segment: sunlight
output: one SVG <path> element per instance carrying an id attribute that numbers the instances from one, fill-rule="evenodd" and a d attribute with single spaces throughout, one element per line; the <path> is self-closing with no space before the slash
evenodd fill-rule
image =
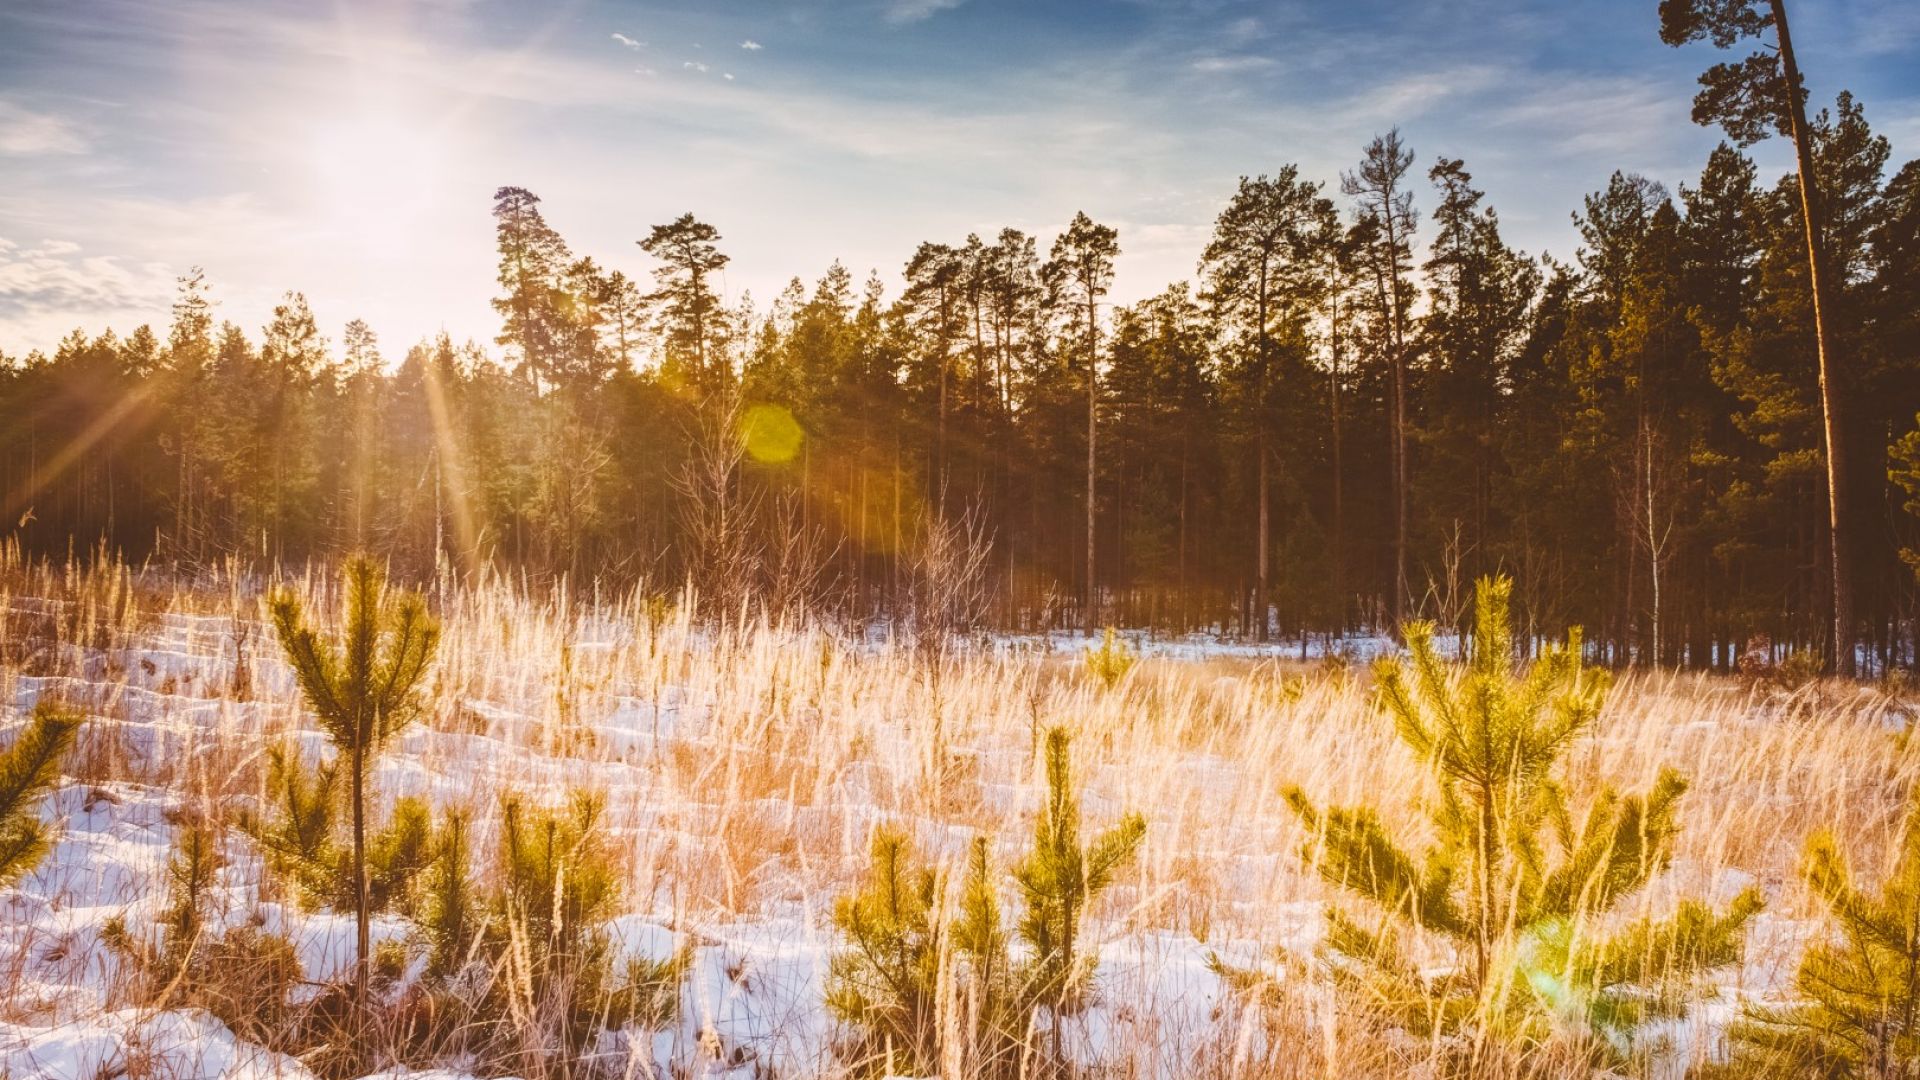
<path id="1" fill-rule="evenodd" d="M 413 248 L 426 238 L 422 229 L 440 180 L 447 149 L 443 131 L 397 100 L 367 100 L 347 110 L 317 118 L 309 131 L 308 148 L 314 199 L 330 232 L 372 254 L 393 254 Z"/>

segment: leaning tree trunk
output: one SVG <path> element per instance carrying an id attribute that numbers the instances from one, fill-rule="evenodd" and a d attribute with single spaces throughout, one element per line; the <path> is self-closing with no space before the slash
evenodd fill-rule
<path id="1" fill-rule="evenodd" d="M 1852 676 L 1856 668 L 1852 611 L 1849 516 L 1840 394 L 1826 319 L 1832 310 L 1821 225 L 1820 208 L 1809 129 L 1800 90 L 1801 85 L 1783 0 L 1770 0 L 1784 74 L 1787 112 L 1796 153 L 1802 221 L 1807 242 L 1827 467 L 1828 518 L 1831 565 L 1833 666 L 1843 675 Z"/>

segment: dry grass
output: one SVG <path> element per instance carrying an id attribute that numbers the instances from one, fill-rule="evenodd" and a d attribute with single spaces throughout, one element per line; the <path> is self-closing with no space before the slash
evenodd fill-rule
<path id="1" fill-rule="evenodd" d="M 1329 889 L 1301 864 L 1302 829 L 1279 795 L 1292 782 L 1321 804 L 1372 803 L 1403 836 L 1419 837 L 1424 772 L 1373 709 L 1365 676 L 1248 662 L 1142 660 L 1109 690 L 1076 657 L 978 649 L 942 655 L 810 628 L 745 623 L 710 631 L 645 595 L 585 597 L 491 582 L 471 589 L 444 583 L 430 597 L 446 625 L 427 724 L 404 738 L 376 773 L 383 796 L 415 791 L 476 808 L 477 844 L 488 846 L 493 802 L 508 789 L 548 796 L 579 786 L 605 791 L 626 864 L 628 907 L 693 936 L 777 912 L 824 936 L 831 899 L 857 878 L 869 828 L 882 818 L 911 824 L 924 851 L 954 861 L 971 835 L 991 835 L 1003 864 L 1022 848 L 1037 795 L 1036 734 L 1054 723 L 1071 727 L 1091 828 L 1138 808 L 1151 825 L 1143 858 L 1095 912 L 1101 939 L 1192 939 L 1252 956 L 1269 947 L 1310 948 Z M 1682 894 L 1724 899 L 1757 880 L 1772 901 L 1731 988 L 1760 994 L 1784 986 L 1815 911 L 1792 874 L 1809 832 L 1834 827 L 1863 868 L 1881 864 L 1920 764 L 1903 736 L 1909 704 L 1874 688 L 1827 684 L 1794 691 L 1697 674 L 1623 675 L 1594 734 L 1575 751 L 1566 780 L 1576 792 L 1604 783 L 1638 791 L 1666 764 L 1691 777 L 1674 866 L 1634 903 L 1662 911 Z M 260 747 L 302 733 L 293 687 L 259 618 L 257 584 L 222 576 L 186 588 L 144 573 L 35 569 L 9 557 L 0 568 L 0 696 L 56 692 L 96 716 L 67 771 L 82 785 L 143 784 L 215 816 L 261 791 Z M 1409 1075 L 1422 1057 L 1309 982 L 1286 981 L 1272 1007 L 1216 1010 L 1201 1018 L 1167 1012 L 1150 979 L 1117 978 L 1103 989 L 1111 1011 L 1130 1018 L 1110 1054 L 1112 1075 L 1185 1075 L 1271 1077 Z M 329 585 L 313 574 L 300 583 L 325 607 Z M 18 956 L 0 956 L 0 979 L 18 970 Z M 233 677 L 242 646 L 250 672 Z"/>

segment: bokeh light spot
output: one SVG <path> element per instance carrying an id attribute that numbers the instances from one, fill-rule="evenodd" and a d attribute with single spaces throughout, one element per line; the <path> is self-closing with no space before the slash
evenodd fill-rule
<path id="1" fill-rule="evenodd" d="M 765 464 L 781 464 L 792 460 L 798 453 L 804 438 L 803 430 L 789 410 L 777 404 L 757 404 L 748 408 L 741 421 L 741 436 L 747 452 L 755 461 Z"/>

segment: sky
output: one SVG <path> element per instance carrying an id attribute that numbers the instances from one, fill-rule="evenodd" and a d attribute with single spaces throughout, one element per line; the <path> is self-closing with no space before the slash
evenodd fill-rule
<path id="1" fill-rule="evenodd" d="M 574 251 L 643 279 L 653 264 L 634 242 L 687 210 L 721 230 L 730 300 L 750 291 L 762 307 L 796 274 L 811 283 L 837 258 L 859 277 L 878 269 L 892 293 L 915 245 L 1018 226 L 1048 242 L 1079 209 L 1120 230 L 1115 300 L 1130 303 L 1192 274 L 1213 220 L 1238 180 L 1294 163 L 1333 192 L 1372 136 L 1396 125 L 1418 154 L 1417 208 L 1426 215 L 1436 202 L 1424 173 L 1438 155 L 1462 158 L 1518 247 L 1570 259 L 1577 239 L 1568 215 L 1617 168 L 1677 186 L 1696 175 L 1719 135 L 1689 122 L 1696 75 L 1720 57 L 1706 44 L 1675 50 L 1658 41 L 1656 0 L 1456 0 L 1452 3 L 982 0 L 545 0 L 0 0 L 0 354 L 50 348 L 70 330 L 164 328 L 177 274 L 204 266 L 222 317 L 256 334 L 285 290 L 302 290 L 330 338 L 355 317 L 371 324 L 390 359 L 439 331 L 490 343 L 498 329 L 490 196 L 502 184 L 530 188 Z M 1796 0 L 1792 32 L 1817 105 L 1850 88 L 1901 161 L 1920 154 L 1920 3 L 1908 0 Z M 1764 170 L 1778 174 L 1791 157 L 1778 142 L 1754 149 Z"/>

